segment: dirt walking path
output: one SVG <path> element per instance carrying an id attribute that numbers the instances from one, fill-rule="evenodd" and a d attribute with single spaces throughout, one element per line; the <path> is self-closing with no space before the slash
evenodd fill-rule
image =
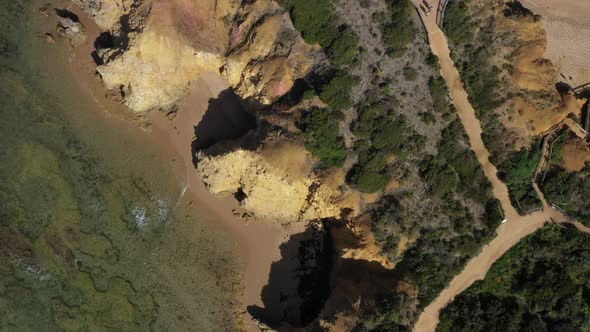
<path id="1" fill-rule="evenodd" d="M 543 210 L 524 216 L 520 216 L 510 202 L 507 186 L 498 178 L 496 168 L 489 160 L 490 155 L 481 138 L 482 131 L 480 123 L 476 116 L 475 111 L 470 103 L 459 74 L 450 57 L 450 53 L 446 37 L 436 23 L 438 2 L 433 2 L 433 12 L 427 16 L 419 9 L 420 14 L 428 33 L 432 52 L 437 56 L 441 69 L 441 75 L 448 85 L 450 97 L 457 110 L 458 115 L 468 135 L 471 147 L 483 169 L 486 176 L 492 185 L 494 197 L 500 202 L 505 214 L 506 222 L 500 225 L 496 231 L 497 235 L 490 243 L 483 247 L 479 255 L 470 260 L 464 268 L 423 312 L 414 327 L 416 332 L 434 331 L 439 321 L 439 312 L 457 296 L 477 280 L 483 279 L 493 263 L 523 238 L 540 228 L 547 222 L 551 220 L 560 223 L 569 222 L 568 218 L 561 213 L 544 204 Z M 418 9 L 422 0 L 412 0 Z M 584 226 L 573 223 L 579 229 Z"/>
<path id="2" fill-rule="evenodd" d="M 505 217 L 509 220 L 516 218 L 518 214 L 510 202 L 507 186 L 498 178 L 496 168 L 489 160 L 490 154 L 486 148 L 481 137 L 482 131 L 479 121 L 476 117 L 475 112 L 469 101 L 458 72 L 451 59 L 449 50 L 446 39 L 441 30 L 436 27 L 436 30 L 430 33 L 431 48 L 434 54 L 438 57 L 441 69 L 441 74 L 448 86 L 450 95 L 457 110 L 457 113 L 468 135 L 470 145 L 483 169 L 486 176 L 492 184 L 493 192 L 494 196 L 498 199 L 504 211 Z"/>

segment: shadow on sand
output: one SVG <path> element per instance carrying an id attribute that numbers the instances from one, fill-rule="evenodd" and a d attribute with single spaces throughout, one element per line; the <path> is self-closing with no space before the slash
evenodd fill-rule
<path id="1" fill-rule="evenodd" d="M 235 139 L 244 135 L 250 130 L 256 128 L 256 118 L 242 107 L 239 96 L 234 93 L 232 89 L 226 89 L 220 93 L 217 98 L 209 100 L 208 108 L 201 121 L 195 127 L 195 137 L 194 146 L 196 150 L 204 150 L 221 141 Z"/>
<path id="2" fill-rule="evenodd" d="M 197 162 L 195 156 L 196 152 L 202 151 L 207 155 L 216 155 L 234 148 L 236 144 L 225 144 L 230 146 L 224 146 L 219 143 L 227 143 L 243 137 L 252 132 L 257 128 L 257 121 L 254 115 L 245 109 L 239 96 L 230 88 L 220 92 L 219 97 L 210 99 L 207 110 L 198 124 L 194 127 L 195 139 L 191 145 L 193 160 L 193 164 Z M 245 139 L 243 143 L 245 149 L 251 146 L 256 146 L 258 142 L 247 143 Z M 218 147 L 215 145 L 222 145 Z"/>
<path id="3" fill-rule="evenodd" d="M 268 283 L 261 292 L 263 307 L 250 306 L 246 309 L 256 319 L 273 329 L 287 331 L 303 328 L 307 330 L 322 330 L 318 317 L 327 322 L 334 323 L 339 315 L 357 317 L 360 309 L 366 314 L 377 314 L 388 308 L 399 306 L 404 301 L 405 293 L 398 291 L 399 272 L 386 269 L 378 263 L 364 260 L 342 259 L 337 248 L 359 248 L 359 240 L 343 222 L 335 220 L 324 221 L 323 227 L 309 226 L 305 232 L 293 235 L 280 247 L 282 259 L 272 264 Z"/>
<path id="4" fill-rule="evenodd" d="M 309 225 L 304 232 L 292 236 L 280 246 L 281 259 L 272 264 L 268 283 L 261 292 L 261 296 L 264 307 L 254 306 L 248 306 L 247 310 L 253 317 L 274 329 L 284 329 L 304 327 L 316 318 L 328 296 L 330 291 L 329 283 L 332 264 L 332 243 L 329 233 Z"/>

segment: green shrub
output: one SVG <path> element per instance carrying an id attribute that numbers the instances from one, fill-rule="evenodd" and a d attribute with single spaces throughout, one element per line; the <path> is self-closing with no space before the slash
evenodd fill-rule
<path id="1" fill-rule="evenodd" d="M 539 207 L 541 203 L 536 194 L 532 185 L 532 177 L 540 161 L 540 148 L 539 144 L 534 144 L 532 149 L 523 149 L 509 154 L 505 160 L 498 164 L 498 176 L 505 182 L 508 187 L 511 198 L 516 208 L 523 212 L 525 212 L 533 208 Z"/>
<path id="2" fill-rule="evenodd" d="M 300 126 L 304 133 L 305 143 L 305 148 L 312 153 L 313 156 L 320 158 L 323 165 L 327 167 L 332 166 L 342 166 L 347 156 L 347 151 L 342 138 L 339 133 L 339 122 L 342 117 L 341 113 L 328 108 L 321 108 L 313 107 L 303 116 L 301 121 Z"/>
<path id="3" fill-rule="evenodd" d="M 417 78 L 418 74 L 417 70 L 410 66 L 406 66 L 405 68 L 404 66 L 403 72 L 404 78 L 409 81 L 415 81 Z"/>
<path id="4" fill-rule="evenodd" d="M 405 51 L 408 44 L 414 39 L 418 32 L 418 31 L 412 19 L 413 6 L 409 0 L 393 0 L 387 1 L 390 17 L 390 21 L 382 27 L 382 37 L 386 52 L 390 56 L 394 58 L 402 56 Z"/>
<path id="5" fill-rule="evenodd" d="M 422 121 L 427 124 L 433 124 L 436 122 L 436 118 L 434 114 L 431 112 L 420 112 L 419 115 Z"/>
<path id="6" fill-rule="evenodd" d="M 314 90 L 312 89 L 307 89 L 303 94 L 303 99 L 305 100 L 309 100 L 313 99 L 316 95 Z"/>
<path id="7" fill-rule="evenodd" d="M 355 67 L 358 65 L 359 49 L 357 36 L 350 27 L 343 25 L 338 28 L 338 35 L 326 49 L 327 56 L 329 57 L 333 64 L 339 67 Z"/>
<path id="8" fill-rule="evenodd" d="M 359 83 L 359 78 L 351 75 L 343 71 L 338 71 L 334 77 L 326 84 L 321 87 L 321 91 L 319 95 L 322 100 L 332 108 L 344 110 L 350 108 L 352 105 L 352 101 L 350 95 L 351 89 Z"/>
<path id="9" fill-rule="evenodd" d="M 590 190 L 590 165 L 588 165 L 579 172 L 569 173 L 560 166 L 553 166 L 548 173 L 543 184 L 543 190 L 548 201 L 558 206 L 579 220 L 590 228 L 590 201 L 587 197 Z"/>
<path id="10" fill-rule="evenodd" d="M 391 178 L 391 173 L 388 166 L 386 156 L 384 154 L 374 150 L 364 150 L 360 151 L 357 163 L 350 169 L 347 175 L 347 183 L 363 192 L 373 193 L 383 190 Z"/>
<path id="11" fill-rule="evenodd" d="M 449 103 L 447 99 L 448 94 L 448 90 L 445 82 L 443 78 L 437 75 L 436 77 L 430 77 L 429 82 L 429 89 L 430 93 L 433 103 L 433 107 L 435 112 L 441 114 L 448 112 L 449 108 Z"/>
<path id="12" fill-rule="evenodd" d="M 450 1 L 445 11 L 443 27 L 447 37 L 453 44 L 458 45 L 469 43 L 473 41 L 473 30 L 475 29 L 475 25 L 472 21 L 470 15 L 469 17 L 468 8 L 466 2 L 460 1 Z"/>
<path id="13" fill-rule="evenodd" d="M 324 49 L 329 58 L 336 66 L 353 67 L 358 66 L 358 57 L 359 53 L 358 40 L 358 36 L 346 25 L 340 24 L 331 1 L 297 0 L 283 0 L 282 3 L 289 11 L 292 20 L 296 29 L 301 32 L 303 39 L 310 44 L 317 43 Z"/>

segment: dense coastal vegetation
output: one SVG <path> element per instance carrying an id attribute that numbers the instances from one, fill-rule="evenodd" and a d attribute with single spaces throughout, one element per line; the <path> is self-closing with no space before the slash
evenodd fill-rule
<path id="1" fill-rule="evenodd" d="M 350 186 L 364 192 L 382 192 L 394 178 L 399 187 L 388 193 L 373 207 L 371 214 L 375 236 L 382 249 L 382 254 L 395 263 L 396 283 L 406 284 L 411 291 L 400 291 L 385 295 L 376 309 L 372 304 L 357 327 L 361 329 L 387 330 L 409 329 L 422 308 L 429 304 L 471 257 L 477 254 L 482 246 L 493 238 L 495 229 L 502 219 L 500 207 L 491 194 L 491 187 L 468 144 L 465 133 L 448 98 L 447 86 L 439 75 L 436 59 L 429 51 L 412 16 L 415 11 L 409 1 L 404 0 L 389 4 L 386 12 L 373 14 L 373 23 L 380 28 L 384 53 L 381 66 L 385 64 L 401 76 L 372 75 L 370 85 L 363 99 L 354 105 L 349 104 L 338 108 L 319 93 L 320 99 L 341 112 L 313 108 L 303 117 L 301 124 L 306 140 L 306 147 L 327 165 L 342 165 L 344 146 L 339 143 L 337 127 L 330 120 L 340 122 L 350 106 L 357 114 L 350 127 L 355 140 L 352 148 L 346 150 L 348 156 L 355 156 L 356 162 L 348 171 L 347 182 Z M 298 15 L 303 15 L 306 2 L 291 2 L 289 6 L 292 18 L 304 37 L 310 35 L 324 47 L 330 44 L 309 31 L 309 27 L 298 27 Z M 415 89 L 426 95 L 425 101 L 418 104 L 412 94 Z M 332 61 L 332 65 L 339 70 L 345 70 L 344 65 Z M 326 142 L 323 152 L 316 142 Z M 323 4 L 320 11 L 331 12 Z M 366 61 L 361 54 L 357 62 Z M 321 17 L 331 17 L 330 13 Z"/>
<path id="2" fill-rule="evenodd" d="M 517 144 L 516 138 L 505 126 L 501 120 L 497 110 L 506 100 L 510 94 L 510 89 L 515 89 L 507 83 L 507 76 L 511 74 L 512 70 L 509 64 L 499 67 L 492 60 L 504 56 L 501 50 L 512 47 L 501 43 L 514 43 L 512 38 L 499 38 L 494 18 L 474 18 L 470 11 L 475 10 L 470 8 L 471 1 L 450 1 L 446 11 L 444 24 L 446 33 L 452 48 L 452 54 L 463 81 L 470 100 L 482 125 L 484 142 L 491 153 L 491 161 L 497 167 L 500 178 L 507 184 L 513 205 L 522 213 L 540 207 L 540 202 L 535 193 L 530 181 L 540 157 L 540 144 L 533 144 L 529 147 L 518 150 L 514 148 Z M 508 5 L 503 15 L 518 19 L 523 15 L 515 15 Z"/>
<path id="3" fill-rule="evenodd" d="M 574 228 L 566 228 L 555 225 L 545 227 L 521 241 L 493 265 L 483 281 L 477 282 L 454 300 L 441 314 L 441 321 L 436 331 L 581 331 L 588 327 L 590 309 L 588 295 L 588 275 L 590 271 L 590 237 Z"/>

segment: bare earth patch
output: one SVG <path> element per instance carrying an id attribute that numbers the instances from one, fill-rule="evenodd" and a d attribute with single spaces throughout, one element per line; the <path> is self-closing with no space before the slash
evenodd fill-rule
<path id="1" fill-rule="evenodd" d="M 582 140 L 577 138 L 570 141 L 563 147 L 562 152 L 562 165 L 566 171 L 571 172 L 577 172 L 581 170 L 590 160 L 590 147 Z"/>

